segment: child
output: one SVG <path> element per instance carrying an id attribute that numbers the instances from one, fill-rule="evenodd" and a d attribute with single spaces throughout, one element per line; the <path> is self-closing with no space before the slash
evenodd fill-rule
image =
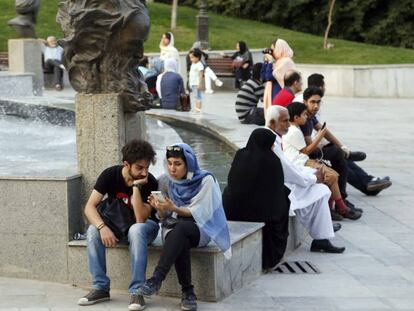
<path id="1" fill-rule="evenodd" d="M 204 86 L 203 88 L 204 80 L 204 67 L 201 61 L 201 50 L 196 49 L 189 53 L 191 64 L 189 75 L 189 85 L 192 91 L 195 104 L 195 107 L 193 108 L 193 112 L 199 113 L 201 112 L 203 97 L 204 99 Z"/>
<path id="2" fill-rule="evenodd" d="M 322 169 L 325 175 L 324 178 L 324 182 L 330 189 L 332 193 L 330 204 L 332 206 L 334 201 L 338 213 L 342 215 L 343 217 L 355 220 L 361 217 L 361 214 L 350 213 L 348 208 L 342 198 L 338 184 L 338 173 L 326 165 L 315 160 L 310 160 L 308 155 L 317 148 L 319 143 L 326 133 L 326 128 L 322 127 L 318 132 L 315 138 L 307 147 L 304 136 L 299 126 L 305 124 L 307 120 L 307 108 L 303 103 L 293 102 L 288 106 L 290 126 L 287 134 L 283 136 L 282 140 L 283 150 L 287 158 L 295 164 L 301 166 L 306 166 L 318 169 Z"/>

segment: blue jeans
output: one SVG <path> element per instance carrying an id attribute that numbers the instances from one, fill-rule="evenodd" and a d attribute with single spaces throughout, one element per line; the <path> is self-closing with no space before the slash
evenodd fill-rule
<path id="1" fill-rule="evenodd" d="M 147 264 L 147 246 L 154 241 L 158 234 L 159 226 L 157 223 L 151 220 L 148 220 L 144 223 L 137 223 L 131 226 L 128 233 L 129 248 L 132 277 L 128 291 L 132 294 L 136 292 L 140 286 L 142 286 L 145 280 L 145 275 Z M 106 273 L 106 248 L 103 244 L 99 232 L 94 225 L 90 225 L 87 232 L 87 246 L 88 254 L 89 270 L 92 275 L 93 284 L 93 288 L 108 291 L 110 290 L 110 280 Z"/>

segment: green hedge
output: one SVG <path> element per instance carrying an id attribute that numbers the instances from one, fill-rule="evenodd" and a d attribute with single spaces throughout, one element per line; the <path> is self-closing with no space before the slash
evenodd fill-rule
<path id="1" fill-rule="evenodd" d="M 414 0 L 337 0 L 335 6 L 332 26 L 330 36 L 355 41 L 383 45 L 389 45 L 410 48 L 414 48 Z M 244 18 L 271 23 L 282 27 L 323 36 L 327 22 L 328 0 L 322 1 L 316 0 L 207 0 L 209 10 L 230 16 Z M 181 0 L 180 3 L 192 6 L 196 6 L 198 2 L 194 0 Z M 164 0 L 158 2 L 172 3 Z"/>

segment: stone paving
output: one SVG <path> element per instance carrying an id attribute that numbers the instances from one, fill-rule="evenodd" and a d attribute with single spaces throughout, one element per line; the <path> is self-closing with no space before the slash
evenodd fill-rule
<path id="1" fill-rule="evenodd" d="M 364 209 L 364 216 L 356 222 L 344 221 L 342 230 L 338 232 L 335 243 L 345 245 L 347 249 L 344 254 L 338 255 L 317 254 L 309 252 L 309 240 L 304 241 L 301 247 L 289 256 L 289 260 L 308 260 L 317 266 L 322 273 L 309 275 L 303 274 L 292 275 L 266 274 L 220 303 L 199 303 L 199 310 L 414 310 L 414 215 L 411 202 L 414 197 L 414 185 L 411 178 L 414 164 L 412 160 L 414 127 L 412 123 L 414 108 L 412 99 L 376 99 L 327 97 L 322 106 L 322 115 L 330 129 L 350 148 L 366 151 L 369 157 L 360 165 L 371 174 L 381 176 L 390 175 L 394 185 L 376 197 L 368 197 L 349 187 L 350 200 Z M 0 310 L 57 310 L 127 310 L 128 295 L 122 292 L 112 293 L 113 301 L 89 307 L 77 307 L 76 300 L 87 292 L 69 285 L 18 279 L 0 278 Z M 206 96 L 204 112 L 234 118 L 233 104 L 236 94 L 229 92 L 219 92 Z M 179 299 L 157 297 L 147 301 L 149 310 L 178 310 Z M 73 93 L 67 91 L 60 93 L 46 90 L 45 95 L 52 103 L 54 97 L 73 98 Z"/>

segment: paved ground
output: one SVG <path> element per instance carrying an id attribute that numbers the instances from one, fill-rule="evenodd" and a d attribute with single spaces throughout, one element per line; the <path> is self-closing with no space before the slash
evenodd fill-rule
<path id="1" fill-rule="evenodd" d="M 414 185 L 411 178 L 414 167 L 413 157 L 414 149 L 412 144 L 414 132 L 412 121 L 414 114 L 413 100 L 397 100 L 342 98 L 327 97 L 323 105 L 323 116 L 329 128 L 346 144 L 352 149 L 366 150 L 368 157 L 361 165 L 370 173 L 381 176 L 390 175 L 394 185 L 376 197 L 368 197 L 358 192 L 350 187 L 349 191 L 352 201 L 364 209 L 364 216 L 358 222 L 344 221 L 343 228 L 337 235 L 335 243 L 345 245 L 348 249 L 341 255 L 314 254 L 309 252 L 309 240 L 305 242 L 288 260 L 309 260 L 321 270 L 322 274 L 306 275 L 282 275 L 272 274 L 264 275 L 253 283 L 219 303 L 200 303 L 199 310 L 414 310 L 414 215 L 411 202 L 414 197 Z M 129 298 L 125 293 L 113 293 L 113 301 L 92 307 L 78 307 L 75 301 L 87 291 L 67 285 L 18 279 L 0 278 L 0 310 L 60 310 L 126 310 Z M 207 96 L 205 111 L 226 116 L 234 117 L 233 108 L 234 93 L 223 92 Z M 166 298 L 156 298 L 148 301 L 148 310 L 177 310 L 179 300 Z M 46 91 L 46 95 L 49 101 L 56 95 L 70 99 L 74 95 L 69 90 L 59 94 Z"/>

